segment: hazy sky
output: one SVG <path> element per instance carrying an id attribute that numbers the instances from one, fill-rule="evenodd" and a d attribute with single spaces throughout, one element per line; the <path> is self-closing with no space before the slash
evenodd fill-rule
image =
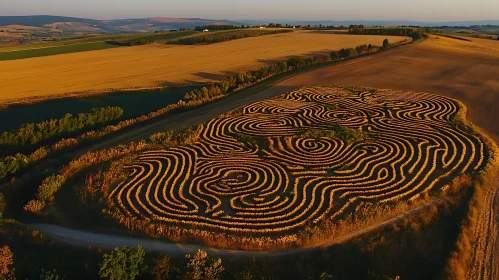
<path id="1" fill-rule="evenodd" d="M 378 20 L 400 19 L 407 20 L 442 21 L 469 20 L 499 20 L 499 0 L 241 0 L 133 0 L 0 0 L 0 15 L 25 15 L 42 14 L 72 16 L 103 19 L 152 17 L 156 16 L 169 17 L 194 17 L 218 19 L 270 19 L 347 20 L 353 19 Z"/>

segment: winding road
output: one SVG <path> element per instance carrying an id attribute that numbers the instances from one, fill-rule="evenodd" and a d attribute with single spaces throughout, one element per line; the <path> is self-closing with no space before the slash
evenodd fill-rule
<path id="1" fill-rule="evenodd" d="M 441 200 L 431 200 L 426 203 L 408 212 L 401 214 L 389 219 L 363 228 L 338 237 L 327 240 L 320 244 L 304 247 L 296 248 L 280 251 L 246 251 L 219 249 L 210 248 L 198 245 L 189 245 L 169 243 L 157 240 L 106 234 L 68 228 L 55 225 L 45 224 L 30 224 L 29 227 L 49 236 L 55 240 L 65 243 L 77 246 L 86 247 L 90 246 L 109 250 L 123 246 L 130 246 L 134 247 L 141 245 L 147 251 L 165 253 L 169 255 L 183 255 L 192 253 L 199 249 L 203 250 L 214 256 L 233 256 L 254 257 L 275 256 L 295 254 L 313 250 L 323 249 L 333 245 L 343 243 L 372 231 L 400 222 L 410 217 L 418 214 L 426 210 Z"/>

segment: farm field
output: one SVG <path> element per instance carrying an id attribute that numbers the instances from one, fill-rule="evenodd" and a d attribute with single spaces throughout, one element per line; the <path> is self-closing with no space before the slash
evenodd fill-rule
<path id="1" fill-rule="evenodd" d="M 71 45 L 65 46 L 45 48 L 40 48 L 20 51 L 6 52 L 0 52 L 0 61 L 13 60 L 29 58 L 55 55 L 81 52 L 98 50 L 114 48 L 118 47 L 115 45 L 109 44 L 105 42 L 99 42 L 95 43 L 91 43 Z"/>
<path id="2" fill-rule="evenodd" d="M 313 86 L 329 83 L 340 85 L 362 86 L 426 92 L 440 94 L 457 99 L 464 103 L 467 108 L 467 118 L 475 124 L 488 132 L 495 141 L 499 143 L 499 112 L 499 41 L 470 38 L 472 42 L 461 41 L 449 38 L 431 36 L 433 37 L 420 43 L 392 50 L 386 53 L 357 59 L 340 64 L 308 72 L 291 78 L 275 86 L 276 91 L 280 87 L 289 89 L 305 86 Z"/>
<path id="3" fill-rule="evenodd" d="M 134 38 L 138 36 L 145 36 L 142 34 L 118 34 L 114 35 L 95 35 L 89 36 L 82 38 L 69 38 L 46 42 L 42 42 L 26 44 L 10 46 L 2 47 L 0 49 L 0 53 L 9 52 L 25 51 L 30 50 L 45 48 L 50 48 L 76 45 L 94 43 L 101 43 L 110 40 L 124 38 Z"/>
<path id="4" fill-rule="evenodd" d="M 332 221 L 338 222 L 351 212 L 359 219 L 364 219 L 385 204 L 417 199 L 423 194 L 442 188 L 450 179 L 483 167 L 488 158 L 487 148 L 482 139 L 460 125 L 459 103 L 451 99 L 430 94 L 385 90 L 327 87 L 323 86 L 296 90 L 274 98 L 250 104 L 200 125 L 182 139 L 189 139 L 190 143 L 163 150 L 148 150 L 112 166 L 104 175 L 100 190 L 108 199 L 108 210 L 117 220 L 134 228 L 149 227 L 148 219 L 152 219 L 154 231 L 175 241 L 175 226 L 185 229 L 194 236 L 202 229 L 208 230 L 201 238 L 213 239 L 212 233 L 224 233 L 247 236 L 281 236 L 273 241 L 281 246 L 301 244 L 299 231 Z M 254 244 L 267 245 L 264 240 L 257 240 Z"/>
<path id="5" fill-rule="evenodd" d="M 150 45 L 53 56 L 0 62 L 0 82 L 2 83 L 1 104 L 16 99 L 38 98 L 74 92 L 81 92 L 176 84 L 187 84 L 193 81 L 204 82 L 216 80 L 230 73 L 254 69 L 274 61 L 295 55 L 307 55 L 326 52 L 347 47 L 355 47 L 361 44 L 381 45 L 383 40 L 387 37 L 392 43 L 408 39 L 403 37 L 328 34 L 324 32 L 300 31 L 290 33 L 264 36 L 231 41 L 213 45 L 189 46 L 162 46 Z"/>

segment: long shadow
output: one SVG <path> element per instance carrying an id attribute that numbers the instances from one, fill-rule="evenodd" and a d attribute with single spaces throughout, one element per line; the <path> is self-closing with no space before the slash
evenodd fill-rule
<path id="1" fill-rule="evenodd" d="M 220 80 L 224 78 L 226 76 L 222 74 L 209 73 L 205 72 L 196 72 L 198 73 L 194 73 L 194 75 L 205 79 L 214 80 Z"/>

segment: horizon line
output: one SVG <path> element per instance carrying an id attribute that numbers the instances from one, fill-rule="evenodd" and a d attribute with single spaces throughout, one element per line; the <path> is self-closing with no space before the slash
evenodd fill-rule
<path id="1" fill-rule="evenodd" d="M 284 21 L 308 21 L 312 22 L 331 21 L 341 22 L 352 21 L 369 21 L 373 22 L 392 21 L 421 22 L 424 23 L 437 23 L 460 22 L 476 22 L 499 21 L 499 19 L 485 19 L 463 20 L 450 20 L 442 21 L 403 19 L 336 19 L 296 19 L 274 18 L 259 19 L 243 18 L 239 18 L 231 19 L 227 18 L 223 19 L 219 18 L 186 17 L 159 16 L 141 17 L 108 18 L 102 19 L 87 17 L 74 16 L 43 14 L 29 14 L 27 15 L 0 15 L 0 17 L 30 17 L 41 16 L 62 17 L 79 18 L 77 19 L 98 20 L 102 21 L 111 20 L 120 20 L 143 19 L 159 18 L 178 19 L 196 19 L 228 21 L 242 21 L 246 20 L 253 21 L 277 21 L 275 20 Z"/>

